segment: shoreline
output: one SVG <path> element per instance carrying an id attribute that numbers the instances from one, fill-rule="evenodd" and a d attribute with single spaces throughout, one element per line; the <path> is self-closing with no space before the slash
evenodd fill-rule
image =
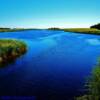
<path id="1" fill-rule="evenodd" d="M 0 32 L 5 32 L 3 33 L 8 32 L 15 32 L 22 31 L 35 30 L 44 30 L 57 31 L 71 32 L 82 34 L 86 34 L 95 35 L 100 35 L 100 30 L 93 28 L 55 28 L 41 29 L 36 29 L 32 28 L 34 29 L 30 28 L 12 28 L 14 29 L 6 28 L 0 28 Z"/>
<path id="2" fill-rule="evenodd" d="M 61 31 L 59 30 L 66 32 L 70 32 L 79 33 L 82 34 L 80 33 L 85 34 L 96 35 L 100 35 L 100 30 L 93 28 L 61 28 L 63 29 L 59 28 L 48 28 L 48 30 L 58 31 L 56 30 Z"/>
<path id="3" fill-rule="evenodd" d="M 34 29 L 30 28 L 0 28 L 0 32 L 15 32 L 22 31 L 35 30 L 40 30 L 42 29 L 38 29 L 32 28 Z"/>

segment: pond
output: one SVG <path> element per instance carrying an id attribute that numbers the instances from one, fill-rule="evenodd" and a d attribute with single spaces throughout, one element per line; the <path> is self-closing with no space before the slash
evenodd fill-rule
<path id="1" fill-rule="evenodd" d="M 92 68 L 96 65 L 98 57 L 100 56 L 100 36 L 83 34 L 72 33 L 60 31 L 40 30 L 27 30 L 29 31 L 12 32 L 0 33 L 0 38 L 7 38 L 18 39 L 23 41 L 27 44 L 28 48 L 28 49 L 27 53 L 19 58 L 14 62 L 8 65 L 4 68 L 0 69 L 0 95 L 13 96 L 34 96 L 39 100 L 74 100 L 74 97 L 78 96 L 84 93 L 85 91 L 84 86 L 88 76 L 91 74 Z"/>

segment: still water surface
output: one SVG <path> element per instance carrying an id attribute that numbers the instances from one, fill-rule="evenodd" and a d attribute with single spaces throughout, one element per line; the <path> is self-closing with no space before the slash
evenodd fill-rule
<path id="1" fill-rule="evenodd" d="M 32 30 L 30 31 L 12 32 L 0 33 L 0 38 L 8 38 L 19 39 L 26 42 L 28 49 L 27 53 L 19 58 L 14 62 L 13 63 L 8 65 L 4 68 L 0 70 L 0 95 L 2 95 L 19 96 L 19 95 L 23 96 L 27 95 L 28 96 L 36 96 L 37 99 L 44 100 L 74 100 L 73 98 L 83 93 L 84 93 L 84 85 L 87 78 L 91 73 L 92 68 L 94 67 L 97 61 L 97 59 L 100 55 L 100 36 L 90 35 L 72 33 L 60 31 L 37 30 L 36 30 Z"/>

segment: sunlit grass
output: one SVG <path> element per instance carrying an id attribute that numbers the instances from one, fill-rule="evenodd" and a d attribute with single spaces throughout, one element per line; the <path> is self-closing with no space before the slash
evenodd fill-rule
<path id="1" fill-rule="evenodd" d="M 26 44 L 23 42 L 18 40 L 4 39 L 0 39 L 0 66 L 1 66 L 7 63 L 12 60 L 14 60 L 19 56 L 25 53 L 27 49 Z"/>
<path id="2" fill-rule="evenodd" d="M 67 29 L 62 29 L 66 32 L 73 32 L 80 33 L 91 34 L 95 34 L 100 35 L 100 30 L 93 28 L 65 28 Z"/>

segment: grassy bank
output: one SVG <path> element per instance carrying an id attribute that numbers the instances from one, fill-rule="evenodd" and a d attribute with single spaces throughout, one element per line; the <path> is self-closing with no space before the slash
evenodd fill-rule
<path id="1" fill-rule="evenodd" d="M 78 97 L 76 100 L 100 100 L 100 63 L 94 68 L 91 76 L 88 82 L 86 85 L 87 85 L 88 93 L 86 95 Z M 99 61 L 100 62 L 100 61 Z"/>
<path id="2" fill-rule="evenodd" d="M 18 40 L 4 39 L 0 39 L 0 67 L 1 67 L 6 64 L 9 63 L 9 62 L 14 60 L 18 57 L 25 53 L 27 50 L 26 44 L 23 42 Z"/>
<path id="3" fill-rule="evenodd" d="M 59 30 L 67 32 L 71 32 L 78 33 L 91 34 L 100 35 L 100 30 L 93 28 L 48 28 L 48 30 Z"/>
<path id="4" fill-rule="evenodd" d="M 12 28 L 14 29 L 8 28 L 0 28 L 0 32 L 12 32 L 25 30 L 26 29 L 18 28 Z"/>
<path id="5" fill-rule="evenodd" d="M 84 33 L 84 34 L 95 34 L 95 35 L 100 35 L 100 30 L 94 28 L 56 28 L 54 27 L 54 28 L 48 28 L 48 30 L 53 30 L 53 31 L 65 31 L 65 32 Z M 16 31 L 26 31 L 26 30 L 39 30 L 39 29 L 34 29 L 34 28 L 13 28 L 12 30 L 11 28 L 0 28 L 0 32 L 16 32 Z M 41 29 L 40 29 L 41 30 Z"/>
<path id="6" fill-rule="evenodd" d="M 62 29 L 66 32 L 74 32 L 79 33 L 92 34 L 100 35 L 100 30 L 93 28 L 70 28 L 68 29 L 67 27 L 66 29 Z"/>

